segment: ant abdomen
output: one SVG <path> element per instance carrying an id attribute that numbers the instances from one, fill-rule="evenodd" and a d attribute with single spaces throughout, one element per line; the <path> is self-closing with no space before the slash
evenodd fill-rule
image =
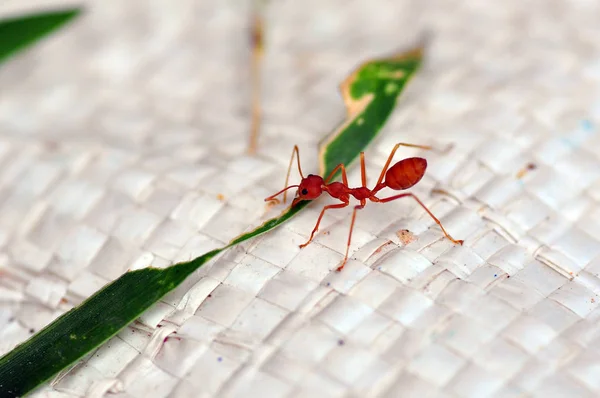
<path id="1" fill-rule="evenodd" d="M 387 170 L 385 177 L 385 185 L 390 188 L 396 190 L 404 190 L 410 188 L 419 182 L 424 175 L 427 167 L 427 159 L 416 157 L 403 159 Z"/>

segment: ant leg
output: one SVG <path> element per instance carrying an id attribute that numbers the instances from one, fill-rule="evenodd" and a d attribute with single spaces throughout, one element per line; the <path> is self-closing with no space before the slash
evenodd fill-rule
<path id="1" fill-rule="evenodd" d="M 407 147 L 418 148 L 427 150 L 431 150 L 432 148 L 431 146 L 403 143 L 399 143 L 394 146 L 383 168 L 379 178 L 376 185 L 374 186 L 379 186 L 382 182 L 384 178 L 386 172 L 395 154 L 395 153 L 400 146 Z"/>
<path id="2" fill-rule="evenodd" d="M 298 170 L 302 178 L 304 178 L 301 168 L 300 163 L 299 154 L 299 150 L 296 144 L 293 149 L 285 180 L 284 189 L 269 197 L 264 200 L 266 201 L 273 202 L 278 205 L 279 201 L 276 196 L 283 192 L 284 193 L 283 200 L 284 204 L 286 202 L 287 192 L 287 188 L 291 188 L 287 186 L 289 179 L 294 158 L 294 155 L 296 155 Z"/>
<path id="3" fill-rule="evenodd" d="M 342 176 L 342 180 L 344 185 L 348 186 L 347 173 L 344 164 L 341 163 L 337 165 L 327 177 L 328 178 L 324 179 L 325 184 L 329 183 L 329 182 L 333 177 L 337 171 L 341 169 Z M 360 152 L 361 165 L 361 169 L 362 183 L 363 187 L 366 187 L 366 176 L 364 156 L 364 152 Z"/>
<path id="4" fill-rule="evenodd" d="M 425 205 L 417 196 L 411 193 L 405 193 L 399 194 L 394 196 L 382 199 L 376 198 L 377 197 L 372 198 L 373 201 L 383 203 L 388 202 L 404 197 L 411 197 L 417 201 L 417 202 L 429 215 L 440 227 L 445 236 L 451 241 L 456 244 L 462 245 L 464 241 L 455 239 L 450 235 L 447 232 L 440 221 L 435 216 Z"/>
<path id="5" fill-rule="evenodd" d="M 320 214 L 316 224 L 312 232 L 308 241 L 303 244 L 302 244 L 298 247 L 302 248 L 308 245 L 312 240 L 314 236 L 317 231 L 323 216 L 326 210 L 330 209 L 334 209 L 343 208 L 349 205 L 349 202 L 343 202 L 343 203 L 324 206 Z"/>
<path id="6" fill-rule="evenodd" d="M 335 175 L 337 171 L 341 169 L 342 176 L 342 180 L 344 184 L 344 185 L 348 186 L 348 181 L 346 171 L 344 164 L 341 164 L 341 163 L 336 166 L 324 181 L 325 184 L 329 183 L 329 182 L 333 177 Z"/>
<path id="7" fill-rule="evenodd" d="M 354 225 L 357 211 L 364 208 L 366 204 L 366 200 L 361 200 L 361 204 L 354 207 L 350 228 L 345 256 L 343 261 L 341 265 L 335 271 L 340 272 L 344 267 L 347 261 L 350 247 L 353 230 Z"/>
<path id="8" fill-rule="evenodd" d="M 302 179 L 303 178 L 304 178 L 300 165 L 299 150 L 297 145 L 294 145 L 294 147 L 288 168 L 288 169 L 284 186 L 285 187 L 287 186 L 289 178 L 294 157 L 294 153 L 296 156 L 297 164 L 299 173 Z M 285 204 L 286 200 L 287 192 L 284 192 L 283 201 Z"/>
<path id="9" fill-rule="evenodd" d="M 361 173 L 361 177 L 362 187 L 366 187 L 367 183 L 366 173 L 365 160 L 364 152 L 360 152 Z"/>

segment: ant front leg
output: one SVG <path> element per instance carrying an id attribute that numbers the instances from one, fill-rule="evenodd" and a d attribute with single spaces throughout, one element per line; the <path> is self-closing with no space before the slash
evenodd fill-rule
<path id="1" fill-rule="evenodd" d="M 341 170 L 342 177 L 342 181 L 345 186 L 349 186 L 348 181 L 346 169 L 343 163 L 339 163 L 332 171 L 324 180 L 325 184 L 329 183 L 337 172 Z M 366 174 L 365 163 L 364 152 L 361 152 L 360 155 L 361 168 L 361 172 L 362 186 L 366 188 Z"/>
<path id="2" fill-rule="evenodd" d="M 296 157 L 298 170 L 300 175 L 303 180 L 304 176 L 301 167 L 300 163 L 300 159 L 299 150 L 297 145 L 294 145 L 294 149 L 293 149 L 291 157 L 286 176 L 284 187 L 286 187 L 288 183 L 292 165 L 294 158 L 294 154 Z M 286 202 L 287 192 L 288 191 L 284 191 L 283 200 L 284 204 Z"/>
<path id="3" fill-rule="evenodd" d="M 303 180 L 305 175 L 303 175 L 300 163 L 299 150 L 297 145 L 294 145 L 287 172 L 285 181 L 284 188 L 276 193 L 264 199 L 267 203 L 268 201 L 270 205 L 276 205 L 282 202 L 275 197 L 282 193 L 283 193 L 283 203 L 285 203 L 287 195 L 287 190 L 291 188 L 298 187 L 298 185 L 287 186 L 294 158 L 294 156 L 296 157 L 298 170 L 300 175 Z"/>
<path id="4" fill-rule="evenodd" d="M 455 239 L 449 234 L 447 232 L 439 220 L 427 207 L 417 196 L 412 193 L 404 193 L 400 194 L 390 197 L 381 199 L 374 197 L 370 199 L 375 202 L 384 203 L 392 201 L 400 198 L 407 197 L 412 197 L 429 215 L 440 227 L 445 236 L 451 241 L 456 244 L 463 245 L 464 241 Z"/>
<path id="5" fill-rule="evenodd" d="M 343 208 L 349 205 L 349 202 L 346 202 L 338 204 L 324 206 L 320 214 L 316 224 L 312 232 L 308 241 L 303 244 L 299 245 L 300 248 L 303 248 L 307 246 L 312 240 L 315 234 L 318 230 L 320 223 L 326 210 L 331 209 L 336 209 Z"/>
<path id="6" fill-rule="evenodd" d="M 341 163 L 336 166 L 328 176 L 324 180 L 325 184 L 329 183 L 334 176 L 338 171 L 339 170 L 341 170 L 343 184 L 347 186 L 348 186 L 348 182 L 346 170 L 344 164 Z"/>

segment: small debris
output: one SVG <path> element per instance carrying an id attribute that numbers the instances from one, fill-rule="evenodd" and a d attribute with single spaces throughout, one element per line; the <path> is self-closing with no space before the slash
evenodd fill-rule
<path id="1" fill-rule="evenodd" d="M 345 342 L 343 339 L 339 339 L 338 341 L 338 345 L 341 346 L 342 346 L 346 343 Z"/>
<path id="2" fill-rule="evenodd" d="M 537 165 L 531 162 L 524 167 L 524 168 L 517 172 L 516 177 L 519 179 L 523 178 L 528 172 L 533 170 L 537 169 Z"/>
<path id="3" fill-rule="evenodd" d="M 403 229 L 399 231 L 396 234 L 400 240 L 403 244 L 403 245 L 407 245 L 417 240 L 418 238 L 411 232 L 407 229 Z"/>
<path id="4" fill-rule="evenodd" d="M 163 343 L 164 343 L 168 340 L 173 339 L 179 340 L 180 342 L 181 338 L 180 337 L 172 336 L 173 335 L 169 335 L 163 339 Z M 177 332 L 172 332 L 175 333 Z"/>
<path id="5" fill-rule="evenodd" d="M 266 211 L 268 211 L 272 208 L 281 203 L 279 199 L 275 198 L 274 198 L 270 200 L 269 200 L 266 205 Z"/>
<path id="6" fill-rule="evenodd" d="M 371 256 L 378 254 L 387 246 L 394 243 L 390 240 L 387 240 L 386 242 L 381 245 L 375 250 Z"/>
<path id="7" fill-rule="evenodd" d="M 219 193 L 218 195 L 217 193 L 217 199 L 221 201 L 224 201 L 225 200 L 225 196 L 223 194 Z"/>

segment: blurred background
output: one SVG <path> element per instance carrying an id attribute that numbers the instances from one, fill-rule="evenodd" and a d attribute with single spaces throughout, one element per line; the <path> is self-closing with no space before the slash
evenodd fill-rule
<path id="1" fill-rule="evenodd" d="M 594 1 L 358 0 L 303 1 L 113 0 L 77 2 L 8 0 L 0 4 L 0 17 L 72 4 L 84 6 L 84 15 L 0 68 L 0 354 L 5 352 L 124 272 L 150 265 L 161 267 L 205 253 L 266 218 L 263 198 L 280 189 L 293 145 L 299 144 L 305 172 L 317 172 L 317 143 L 344 119 L 345 111 L 337 86 L 363 61 L 409 49 L 427 37 L 424 67 L 409 85 L 389 123 L 367 151 L 368 174 L 373 182 L 396 141 L 453 148 L 443 153 L 400 149 L 397 157 L 420 154 L 430 161 L 427 175 L 415 190 L 465 246 L 452 248 L 424 213 L 410 201 L 368 207 L 358 216 L 351 254 L 353 263 L 340 275 L 332 271 L 345 250 L 349 209 L 328 215 L 314 244 L 301 251 L 297 247 L 310 233 L 321 207 L 316 204 L 279 229 L 235 249 L 203 269 L 126 331 L 142 330 L 147 333 L 136 339 L 124 332 L 36 395 L 62 397 L 198 397 L 221 396 L 268 397 L 598 397 L 600 260 L 600 141 L 597 130 L 600 114 L 600 3 Z M 252 75 L 251 26 L 256 10 L 263 16 L 264 48 L 258 75 Z M 253 80 L 259 75 L 261 118 L 256 154 L 247 153 L 252 121 Z M 161 346 L 160 323 L 174 324 L 182 339 Z M 419 238 L 406 246 L 397 232 L 407 228 Z M 350 174 L 351 186 L 361 180 L 355 168 Z M 186 308 L 183 297 L 198 299 Z"/>

